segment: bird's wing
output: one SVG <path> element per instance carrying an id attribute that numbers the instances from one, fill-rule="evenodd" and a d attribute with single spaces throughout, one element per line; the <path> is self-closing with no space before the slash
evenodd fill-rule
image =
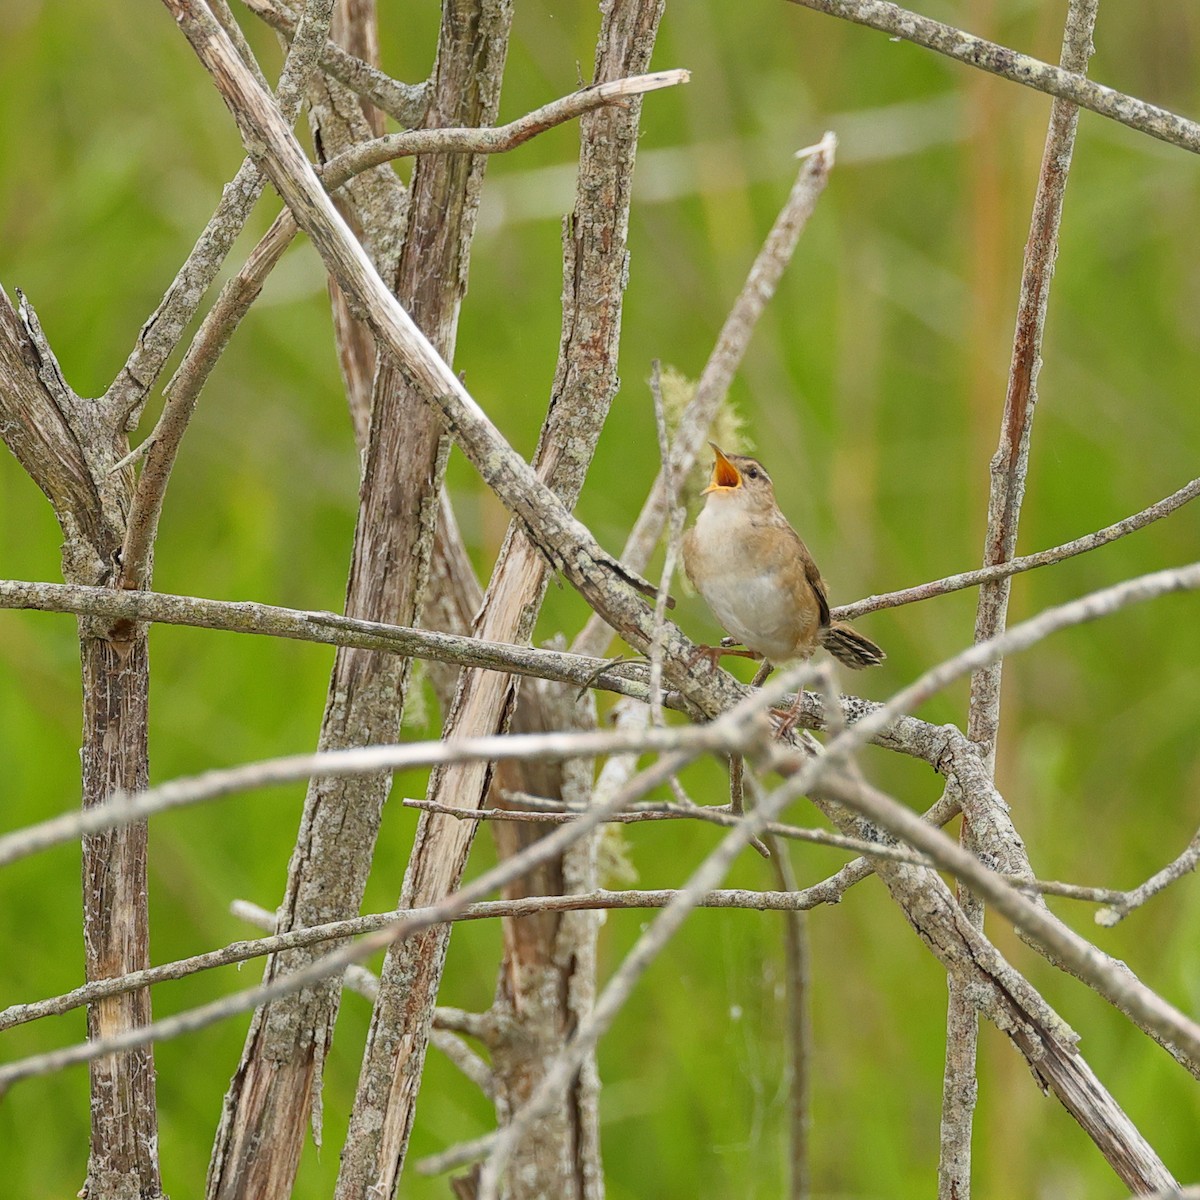
<path id="1" fill-rule="evenodd" d="M 825 583 L 814 561 L 807 551 L 801 539 L 797 536 L 802 551 L 806 577 L 812 587 L 818 601 L 821 626 L 826 626 L 830 624 L 831 616 Z"/>
<path id="2" fill-rule="evenodd" d="M 816 564 L 801 537 L 785 520 L 780 519 L 778 525 L 786 531 L 788 537 L 778 539 L 776 543 L 779 566 L 785 569 L 802 570 L 805 580 L 811 589 L 818 608 L 820 626 L 830 625 L 831 617 L 825 583 Z"/>

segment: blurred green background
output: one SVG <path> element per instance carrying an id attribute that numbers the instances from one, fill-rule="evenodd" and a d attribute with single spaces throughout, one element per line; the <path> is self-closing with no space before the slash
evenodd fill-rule
<path id="1" fill-rule="evenodd" d="M 840 601 L 972 567 L 981 553 L 989 460 L 998 432 L 1021 260 L 1050 100 L 905 44 L 783 3 L 669 5 L 654 65 L 691 68 L 691 85 L 648 98 L 638 161 L 619 394 L 579 510 L 606 546 L 619 548 L 658 465 L 646 377 L 655 356 L 695 376 L 794 175 L 792 152 L 833 128 L 841 138 L 837 170 L 733 388 L 748 429 Z M 165 11 L 155 3 L 0 0 L 0 283 L 27 291 L 76 391 L 94 395 L 107 386 L 242 158 L 231 120 Z M 1084 113 L 1067 200 L 1020 545 L 1025 552 L 1062 542 L 1138 510 L 1200 473 L 1200 274 L 1195 257 L 1200 165 L 1192 156 Z M 357 463 L 334 359 L 322 268 L 304 242 L 285 258 L 209 384 L 180 457 L 162 521 L 155 582 L 160 590 L 312 608 L 340 608 L 354 518 Z M 1183 595 L 1059 636 L 1007 665 L 999 778 L 1040 876 L 1131 887 L 1181 850 L 1197 824 L 1200 633 L 1195 597 Z M 605 1163 L 610 1197 L 768 1198 L 781 1194 L 786 1148 L 780 920 L 771 914 L 700 912 L 655 965 L 601 1048 Z M 812 916 L 814 1029 L 813 1174 L 819 1196 L 926 1197 L 935 1185 L 945 976 L 873 880 Z M 560 219 L 571 203 L 577 131 L 569 125 L 490 163 L 455 365 L 516 447 L 531 454 L 552 380 L 559 319 Z M 152 774 L 156 780 L 314 746 L 333 652 L 325 648 L 165 627 L 152 632 Z M 277 905 L 304 792 L 291 787 L 156 818 L 151 833 L 153 959 L 164 962 L 247 934 L 226 912 L 234 896 Z M 5 830 L 77 804 L 79 700 L 74 622 L 66 616 L 0 613 L 0 750 L 7 776 Z M 989 1027 L 983 1037 L 975 1170 L 978 1196 L 1122 1196 L 1124 1190 L 1074 1123 L 1038 1090 L 1007 1040 Z M 1080 1032 L 1086 1058 L 1181 1180 L 1200 1178 L 1196 1082 L 1090 992 L 1055 973 L 993 921 L 991 935 Z M 0 1004 L 50 995 L 81 982 L 78 851 L 66 846 L 0 873 Z M 1093 76 L 1182 113 L 1200 114 L 1200 8 L 1160 0 L 1101 8 Z M 199 1195 L 221 1100 L 248 1022 L 244 1017 L 157 1048 L 164 1183 L 175 1197 Z M 87 1154 L 86 1072 L 23 1083 L 0 1107 L 5 1196 L 68 1196 L 82 1183 Z M 1200 1009 L 1200 888 L 1189 878 L 1113 931 L 1098 931 L 1088 908 L 1055 901 L 1054 909 L 1188 1012 Z M 598 17 L 593 5 L 524 0 L 518 5 L 502 119 L 570 91 L 590 72 Z M 1016 580 L 1013 619 L 1136 574 L 1196 558 L 1198 507 L 1092 555 Z M 890 654 L 885 668 L 853 683 L 879 699 L 971 640 L 974 592 L 863 619 Z M 0 457 L 0 575 L 58 580 L 58 530 L 43 498 L 7 453 Z M 347 995 L 326 1076 L 324 1151 L 306 1150 L 297 1197 L 329 1195 L 369 1014 L 365 1000 Z M 1057 59 L 1065 4 L 1011 0 L 930 1 L 923 10 L 1043 58 Z M 489 1105 L 432 1051 L 412 1145 L 413 1159 L 491 1128 Z M 718 836 L 673 822 L 633 830 L 628 843 L 643 886 L 677 885 Z M 487 1006 L 499 956 L 499 928 L 477 923 L 456 929 L 443 996 L 448 1004 Z M 426 0 L 384 14 L 384 65 L 401 79 L 426 77 L 439 12 Z M 463 529 L 485 579 L 506 516 L 456 455 L 449 477 Z M 366 908 L 394 904 L 416 818 L 395 806 L 386 813 Z M 258 964 L 161 987 L 154 1012 L 162 1017 L 255 981 Z M 935 800 L 939 781 L 925 768 L 872 751 L 866 769 L 915 808 Z M 6 1059 L 81 1038 L 80 1012 L 5 1034 Z M 537 636 L 579 629 L 585 608 L 567 589 L 551 588 Z M 611 969 L 645 924 L 646 914 L 612 913 L 603 930 L 603 969 Z M 826 850 L 793 849 L 801 882 L 815 882 L 842 860 Z M 953 689 L 919 714 L 935 722 L 964 721 L 965 689 Z M 697 800 L 720 802 L 723 776 L 708 763 L 685 778 Z M 749 855 L 731 877 L 741 886 L 773 887 L 768 865 Z M 268 194 L 230 262 L 236 266 L 279 206 Z M 678 616 L 698 640 L 717 633 L 694 598 Z M 447 1184 L 407 1174 L 403 1196 L 445 1196 Z M 281 60 L 272 37 L 250 30 L 270 75 Z M 394 794 L 422 795 L 423 778 L 403 776 Z M 481 837 L 471 870 L 492 856 Z"/>

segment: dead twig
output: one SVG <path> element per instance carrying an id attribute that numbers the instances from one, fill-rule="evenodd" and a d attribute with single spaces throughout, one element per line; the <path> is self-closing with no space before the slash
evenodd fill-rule
<path id="1" fill-rule="evenodd" d="M 1079 73 L 1057 67 L 882 0 L 790 0 L 795 4 L 867 26 L 935 51 L 979 69 L 1067 101 L 1183 149 L 1200 154 L 1200 124 L 1156 106 L 1091 81 Z"/>
<path id="2" fill-rule="evenodd" d="M 1194 870 L 1200 860 L 1200 831 L 1198 831 L 1187 847 L 1177 858 L 1138 887 L 1106 898 L 1107 907 L 1095 914 L 1096 923 L 1106 927 L 1113 927 L 1132 912 L 1168 886 Z"/>

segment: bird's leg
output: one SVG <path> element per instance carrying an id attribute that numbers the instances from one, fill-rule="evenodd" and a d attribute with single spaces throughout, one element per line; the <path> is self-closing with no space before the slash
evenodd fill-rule
<path id="1" fill-rule="evenodd" d="M 775 731 L 775 738 L 782 740 L 788 737 L 797 725 L 802 712 L 804 700 L 804 691 L 802 687 L 797 690 L 795 698 L 792 704 L 786 708 L 772 708 L 771 712 L 779 721 Z"/>
<path id="2" fill-rule="evenodd" d="M 765 682 L 774 669 L 774 664 L 763 657 L 762 663 L 752 680 L 750 686 L 753 687 L 761 687 Z"/>
<path id="3" fill-rule="evenodd" d="M 728 656 L 745 658 L 754 661 L 760 661 L 764 659 L 760 653 L 746 648 L 740 643 L 731 638 L 725 637 L 717 646 L 705 645 L 698 645 L 687 666 L 692 666 L 702 659 L 708 662 L 710 671 L 715 670 L 721 657 Z"/>

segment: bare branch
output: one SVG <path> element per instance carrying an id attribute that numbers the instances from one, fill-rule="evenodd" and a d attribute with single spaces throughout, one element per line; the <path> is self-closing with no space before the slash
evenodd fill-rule
<path id="1" fill-rule="evenodd" d="M 1033 418 L 1038 399 L 1037 384 L 1050 288 L 1058 252 L 1058 234 L 1078 119 L 1078 107 L 1058 99 L 1053 103 L 1024 260 L 1009 379 L 1001 422 L 999 445 L 990 465 L 991 481 L 984 555 L 985 568 L 1013 557 L 1021 507 L 1025 489 Z M 986 764 L 993 769 L 999 724 L 1002 661 L 997 660 L 972 677 L 968 736 L 981 746 Z M 1081 77 L 1090 59 L 1098 0 L 1072 0 L 1068 13 L 1062 53 L 1063 69 Z M 1008 577 L 986 583 L 981 588 L 975 627 L 977 642 L 993 637 L 1004 628 L 1010 590 Z"/>
<path id="2" fill-rule="evenodd" d="M 827 754 L 841 755 L 881 732 L 893 718 L 918 706 L 943 687 L 988 663 L 1027 649 L 1057 631 L 1103 617 L 1130 605 L 1173 592 L 1200 589 L 1200 561 L 1183 567 L 1172 568 L 1133 578 L 1056 607 L 1052 607 L 987 641 L 978 643 L 930 669 L 897 693 L 887 702 L 858 719 L 838 739 L 827 746 Z"/>
<path id="3" fill-rule="evenodd" d="M 147 319 L 127 360 L 105 393 L 103 407 L 128 429 L 132 429 L 150 391 L 245 224 L 266 182 L 259 168 L 248 157 L 223 192 L 220 203 L 154 313 Z M 334 0 L 307 0 L 297 35 L 285 61 L 277 93 L 280 119 L 286 126 L 296 121 L 308 76 L 316 65 L 318 47 L 324 42 Z M 248 67 L 246 58 L 230 45 L 240 65 L 253 78 L 261 79 L 261 73 Z"/>
<path id="4" fill-rule="evenodd" d="M 150 560 L 169 477 L 181 441 L 207 378 L 272 271 L 299 231 L 289 209 L 278 216 L 235 277 L 225 285 L 164 392 L 166 402 L 155 428 L 137 451 L 147 456 L 135 490 L 122 557 L 122 576 L 126 587 L 141 587 L 148 581 Z M 623 102 L 633 96 L 686 82 L 689 72 L 677 70 L 621 79 L 585 88 L 547 104 L 506 125 L 492 129 L 461 128 L 412 130 L 371 140 L 329 160 L 320 171 L 322 181 L 332 194 L 357 176 L 381 164 L 417 154 L 450 152 L 480 154 L 505 153 L 547 130 L 601 106 Z"/>
<path id="5" fill-rule="evenodd" d="M 1078 119 L 1077 106 L 1057 98 L 1052 105 L 1024 261 L 1009 379 L 997 451 L 991 461 L 991 482 L 984 552 L 984 567 L 1009 560 L 1015 552 L 1020 512 L 1025 489 L 1033 418 L 1038 398 L 1037 383 L 1051 281 L 1058 252 L 1058 234 Z M 971 1139 L 977 1088 L 976 1063 L 978 1020 L 967 978 L 950 976 L 939 1168 L 939 1200 L 969 1200 L 971 1180 Z M 1003 660 L 997 660 L 972 675 L 967 734 L 979 747 L 985 771 L 994 776 L 1000 717 Z M 1070 0 L 1061 55 L 1062 68 L 1082 77 L 1090 60 L 1098 0 Z M 1006 622 L 1012 578 L 1004 577 L 981 585 L 973 638 L 980 643 L 1002 632 Z M 975 820 L 976 806 L 965 809 L 961 835 L 963 847 L 977 855 L 992 848 Z M 960 886 L 958 900 L 968 920 L 983 929 L 984 913 L 981 898 Z"/>
<path id="6" fill-rule="evenodd" d="M 230 904 L 230 914 L 274 935 L 277 923 L 277 915 L 262 907 L 245 900 L 235 899 Z M 378 989 L 378 977 L 368 968 L 358 965 L 351 965 L 346 968 L 342 980 L 343 987 L 373 1001 Z M 180 963 L 194 963 L 206 957 L 202 955 L 186 960 L 180 960 L 168 966 L 180 969 Z M 0 1029 L 2 1029 L 4 1014 L 0 1012 Z M 198 966 L 197 970 L 209 969 L 205 966 Z"/>
<path id="7" fill-rule="evenodd" d="M 431 1035 L 431 1043 L 488 1096 L 492 1095 L 494 1083 L 491 1071 L 486 1062 L 466 1045 L 449 1027 L 437 1027 L 438 1015 L 435 1011 L 435 1027 Z M 378 975 L 362 965 L 347 966 L 342 982 L 344 986 L 372 1002 L 377 998 L 380 983 Z M 276 923 L 275 914 L 245 900 L 234 900 L 230 906 L 231 913 L 270 932 L 274 930 Z M 262 955 L 286 947 L 282 944 L 293 934 L 281 934 L 272 948 L 263 944 L 269 939 L 261 939 L 258 944 Z M 179 971 L 185 964 L 194 965 L 196 970 L 208 969 L 197 964 L 203 956 L 169 965 Z M 401 911 L 386 915 L 392 920 L 401 919 Z M 5 1013 L 0 1012 L 0 1031 L 4 1028 Z M 333 933 L 334 939 L 350 931 L 343 930 L 341 934 Z M 468 919 L 465 912 L 458 919 Z M 345 926 L 348 922 L 332 923 Z"/>
<path id="8" fill-rule="evenodd" d="M 1002 579 L 1033 569 L 1054 564 L 1100 547 L 1136 531 L 1170 514 L 1200 495 L 1200 477 L 1158 502 L 1123 520 L 1058 546 L 901 590 L 872 596 L 832 609 L 834 619 L 849 620 L 872 612 L 916 602 Z"/>
<path id="9" fill-rule="evenodd" d="M 1121 1179 L 1135 1191 L 1175 1184 L 1168 1170 L 1092 1072 L 1075 1047 L 1076 1036 L 963 916 L 939 878 L 926 871 L 880 862 L 878 871 L 925 941 L 952 974 L 975 976 L 976 985 L 969 993 L 981 1015 L 998 1024 L 1027 1059 L 1039 1083 L 1051 1089 L 1094 1142 Z M 827 776 L 816 802 L 825 810 L 829 798 L 927 853 L 1017 926 L 1025 937 L 1041 943 L 1102 994 L 1193 1057 L 1200 1044 L 1200 1027 L 1051 915 L 1042 904 L 1032 901 L 954 840 L 932 830 L 911 811 L 858 779 Z"/>
<path id="10" fill-rule="evenodd" d="M 665 781 L 703 750 L 689 745 L 687 749 L 673 750 L 575 821 L 530 844 L 521 854 L 506 860 L 429 908 L 419 921 L 412 918 L 408 909 L 400 919 L 291 973 L 274 977 L 271 981 L 168 1019 L 130 1029 L 118 1035 L 0 1066 L 0 1094 L 14 1082 L 204 1027 L 341 974 L 348 965 L 359 962 L 396 941 L 453 918 L 477 900 L 543 862 L 551 860 L 599 826 L 610 815 Z M 739 703 L 715 721 L 696 730 L 711 739 L 710 746 L 725 746 L 731 741 L 744 742 L 747 728 L 754 728 L 761 740 L 768 733 L 760 717 L 763 708 L 777 702 L 785 686 L 800 676 L 796 670 Z M 783 752 L 774 746 L 769 750 L 773 757 Z M 500 757 L 494 750 L 487 756 Z"/>
<path id="11" fill-rule="evenodd" d="M 1106 898 L 1109 907 L 1098 912 L 1095 917 L 1098 924 L 1108 927 L 1114 926 L 1139 907 L 1172 883 L 1195 870 L 1200 858 L 1200 831 L 1198 831 L 1184 851 L 1177 858 L 1138 887 Z"/>
<path id="12" fill-rule="evenodd" d="M 735 748 L 745 749 L 762 731 L 749 732 L 737 726 L 737 733 L 710 724 L 642 730 L 633 734 L 607 731 L 488 736 L 402 745 L 379 745 L 322 751 L 267 760 L 172 781 L 134 794 L 115 793 L 104 803 L 81 811 L 72 811 L 0 838 L 0 866 L 89 833 L 122 826 L 153 814 L 248 791 L 315 777 L 337 778 L 383 771 L 394 772 L 418 767 L 515 759 L 554 761 L 612 753 L 685 752 L 688 759 L 704 752 L 726 753 Z M 766 691 L 747 698 L 759 704 Z M 591 810 L 573 818 L 571 824 L 589 816 Z"/>
<path id="13" fill-rule="evenodd" d="M 27 609 L 142 622 L 147 621 L 285 638 L 329 645 L 381 651 L 458 665 L 530 675 L 583 686 L 630 692 L 638 698 L 648 695 L 644 663 L 613 661 L 342 616 L 334 613 L 288 609 L 254 602 L 221 601 L 151 592 L 123 592 L 87 586 L 0 580 L 0 608 Z"/>
<path id="14" fill-rule="evenodd" d="M 598 108 L 583 115 L 576 204 L 563 233 L 563 307 L 559 354 L 547 414 L 531 466 L 564 510 L 573 509 L 618 385 L 617 369 L 623 293 L 628 269 L 627 235 L 641 103 L 636 97 L 625 108 Z M 393 1190 L 402 1169 L 413 1120 L 427 1030 L 442 973 L 449 931 L 440 929 L 392 948 L 386 957 L 335 1193 L 339 1200 L 353 1200 Z M 511 522 L 472 632 L 487 639 L 523 643 L 529 639 L 551 574 L 551 563 L 519 519 Z M 401 886 L 404 903 L 417 904 L 433 900 L 460 881 L 476 826 L 422 817 Z M 663 0 L 619 0 L 603 10 L 595 77 L 601 83 L 644 71 L 648 67 Z M 442 731 L 446 739 L 505 731 L 517 705 L 516 680 L 493 673 L 473 671 L 463 674 Z M 428 796 L 472 809 L 483 806 L 492 769 L 481 763 L 434 770 Z M 573 1191 L 577 1175 L 568 1157 L 555 1155 L 544 1176 L 539 1156 L 533 1155 L 528 1194 Z M 552 1038 L 575 1018 L 565 1009 L 545 1026 Z M 570 984 L 559 974 L 553 993 L 567 995 Z M 500 1070 L 497 1085 L 504 1094 L 509 1075 Z M 407 1030 L 403 1039 L 394 1034 L 399 1024 Z"/>
<path id="15" fill-rule="evenodd" d="M 492 154 L 510 151 L 551 128 L 577 118 L 590 111 L 654 91 L 687 83 L 690 78 L 690 71 L 677 69 L 656 72 L 593 84 L 543 106 L 507 124 L 493 128 L 417 129 L 384 136 L 347 151 L 330 161 L 321 173 L 331 190 L 344 179 L 375 166 L 404 157 L 429 153 L 457 153 Z"/>
<path id="16" fill-rule="evenodd" d="M 425 109 L 429 86 L 424 83 L 415 85 L 400 83 L 370 64 L 348 53 L 334 41 L 326 40 L 320 49 L 319 62 L 321 69 L 406 127 L 419 123 Z M 246 6 L 275 30 L 290 39 L 295 35 L 297 24 L 295 13 L 288 7 L 265 0 L 243 0 Z"/>
<path id="17" fill-rule="evenodd" d="M 874 28 L 1030 88 L 1055 96 L 1156 138 L 1195 153 L 1200 153 L 1200 124 L 1136 98 L 1088 80 L 1084 76 L 1028 56 L 881 0 L 790 0 L 798 5 Z"/>
<path id="18" fill-rule="evenodd" d="M 885 846 L 821 829 L 770 822 L 765 831 L 772 836 L 823 845 L 917 865 L 931 865 L 929 860 L 895 847 Z M 634 825 L 664 820 L 695 820 L 728 828 L 736 825 L 743 814 L 726 808 L 689 804 L 654 803 L 641 805 L 608 818 L 606 823 Z M 468 811 L 449 805 L 423 800 L 405 798 L 400 802 L 403 806 L 450 816 L 459 820 L 553 824 L 567 824 L 577 819 L 586 809 L 567 812 L 527 811 L 516 809 L 485 809 Z M 1067 889 L 1072 885 L 1054 883 L 1048 887 Z M 1082 898 L 1096 900 L 1098 895 L 1090 894 Z M 1105 898 L 1118 893 L 1103 891 Z M 1089 893 L 1102 891 L 1088 888 Z"/>

